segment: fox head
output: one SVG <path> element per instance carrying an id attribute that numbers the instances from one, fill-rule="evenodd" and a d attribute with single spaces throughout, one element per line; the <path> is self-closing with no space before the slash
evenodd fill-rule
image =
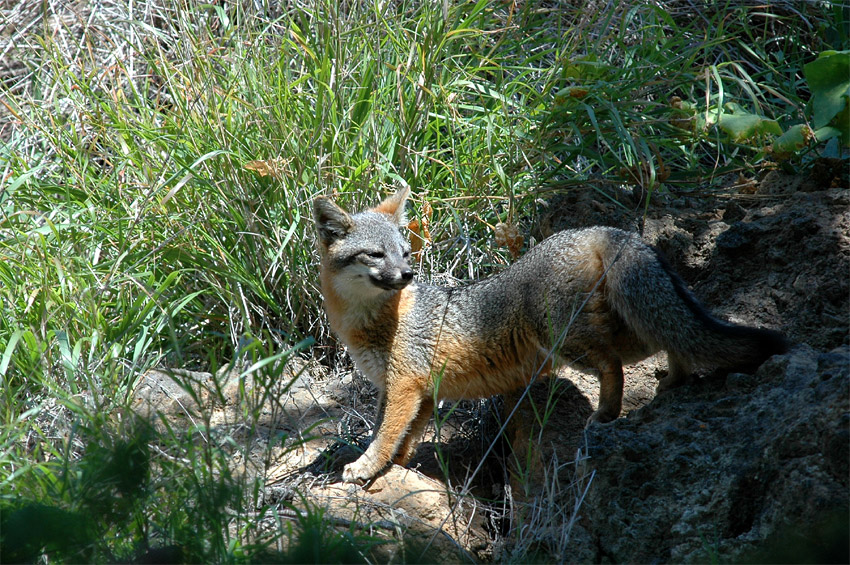
<path id="1" fill-rule="evenodd" d="M 410 252 L 410 244 L 400 232 L 400 227 L 406 225 L 405 203 L 409 193 L 409 188 L 403 188 L 373 208 L 351 215 L 327 197 L 317 197 L 313 203 L 313 212 L 318 234 L 319 246 L 323 261 L 323 270 L 331 276 L 335 287 L 349 295 L 356 294 L 364 298 L 376 296 L 385 291 L 401 290 L 413 280 L 413 272 L 408 263 Z"/>

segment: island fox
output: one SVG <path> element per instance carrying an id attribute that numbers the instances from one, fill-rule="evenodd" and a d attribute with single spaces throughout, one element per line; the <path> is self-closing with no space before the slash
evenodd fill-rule
<path id="1" fill-rule="evenodd" d="M 603 226 L 561 232 L 532 247 L 520 260 L 496 276 L 463 287 L 449 288 L 417 284 L 409 265 L 410 245 L 399 229 L 405 225 L 405 203 L 410 189 L 402 189 L 371 209 L 351 215 L 326 197 L 317 197 L 313 203 L 321 258 L 321 289 L 330 326 L 346 346 L 358 369 L 380 389 L 377 431 L 369 448 L 354 462 L 345 466 L 343 480 L 353 482 L 369 480 L 391 461 L 404 465 L 411 457 L 437 400 L 487 397 L 510 392 L 528 384 L 536 375 L 547 374 L 559 360 L 598 371 L 601 387 L 598 407 L 590 421 L 607 422 L 617 418 L 621 410 L 624 381 L 622 363 L 635 363 L 662 349 L 668 352 L 669 374 L 658 383 L 659 391 L 683 384 L 697 367 L 713 367 L 750 372 L 770 356 L 787 350 L 787 341 L 777 332 L 726 323 L 708 314 L 659 254 L 635 234 Z"/>

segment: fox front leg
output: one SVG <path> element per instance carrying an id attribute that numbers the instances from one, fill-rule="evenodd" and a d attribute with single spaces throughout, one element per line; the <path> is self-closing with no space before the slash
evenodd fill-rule
<path id="1" fill-rule="evenodd" d="M 383 413 L 383 418 L 372 442 L 365 452 L 355 461 L 345 466 L 342 479 L 346 482 L 365 482 L 372 478 L 392 460 L 398 451 L 400 446 L 410 432 L 411 425 L 419 413 L 425 394 L 419 387 L 403 384 L 399 386 L 388 383 L 384 398 L 385 406 Z"/>
<path id="2" fill-rule="evenodd" d="M 434 399 L 429 397 L 424 399 L 419 409 L 419 413 L 413 421 L 393 460 L 394 463 L 405 467 L 415 453 L 424 431 L 434 412 Z"/>

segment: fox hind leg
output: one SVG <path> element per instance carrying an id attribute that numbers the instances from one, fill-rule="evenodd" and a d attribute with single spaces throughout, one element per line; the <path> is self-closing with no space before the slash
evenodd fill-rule
<path id="1" fill-rule="evenodd" d="M 659 381 L 655 392 L 658 393 L 675 388 L 690 383 L 693 377 L 688 364 L 673 353 L 668 351 L 668 375 Z"/>
<path id="2" fill-rule="evenodd" d="M 589 422 L 597 422 L 604 423 L 612 421 L 619 416 L 622 406 L 624 379 L 622 364 L 619 359 L 609 358 L 603 360 L 596 364 L 599 372 L 600 387 L 599 404 L 598 409 L 589 417 Z"/>

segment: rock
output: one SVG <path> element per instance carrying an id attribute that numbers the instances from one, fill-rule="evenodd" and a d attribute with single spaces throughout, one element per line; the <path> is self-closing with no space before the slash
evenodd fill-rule
<path id="1" fill-rule="evenodd" d="M 477 503 L 472 496 L 456 496 L 442 483 L 409 469 L 395 465 L 363 488 L 352 484 L 337 483 L 311 488 L 301 504 L 308 502 L 323 508 L 327 515 L 348 522 L 358 524 L 360 529 L 371 529 L 373 534 L 389 538 L 396 534 L 403 543 L 386 545 L 381 561 L 398 561 L 398 552 L 406 551 L 404 562 L 431 562 L 438 563 L 474 561 L 469 552 L 483 546 L 486 539 L 482 514 L 476 511 Z"/>
<path id="2" fill-rule="evenodd" d="M 187 420 L 198 415 L 199 408 L 209 400 L 209 393 L 213 388 L 213 377 L 211 373 L 190 371 L 178 369 L 170 370 L 158 370 L 154 369 L 144 373 L 137 382 L 133 393 L 132 408 L 139 415 L 146 418 L 155 419 L 157 414 L 171 422 L 177 422 Z"/>
<path id="3" fill-rule="evenodd" d="M 759 238 L 766 230 L 761 224 L 745 222 L 740 221 L 733 224 L 730 228 L 719 235 L 716 239 L 716 246 L 718 251 L 735 254 L 747 252 L 751 252 L 755 240 Z"/>
<path id="4" fill-rule="evenodd" d="M 755 375 L 732 375 L 727 379 L 700 379 L 696 384 L 658 396 L 652 403 L 611 424 L 590 426 L 587 431 L 587 455 L 581 472 L 595 476 L 583 508 L 585 528 L 601 552 L 594 558 L 623 562 L 701 562 L 718 556 L 722 562 L 736 562 L 773 539 L 785 528 L 819 523 L 824 517 L 849 514 L 850 458 L 850 348 L 845 346 L 824 354 L 804 345 L 766 362 Z"/>
<path id="5" fill-rule="evenodd" d="M 723 213 L 722 218 L 725 223 L 730 224 L 742 220 L 746 215 L 746 210 L 734 200 L 730 200 L 726 205 Z"/>
<path id="6" fill-rule="evenodd" d="M 216 374 L 178 369 L 149 370 L 141 376 L 134 390 L 131 407 L 137 415 L 151 421 L 158 433 L 190 432 L 227 439 L 220 447 L 232 450 L 230 469 L 251 478 L 261 478 L 261 503 L 270 506 L 283 501 L 291 502 L 301 510 L 320 508 L 324 517 L 341 529 L 353 527 L 373 533 L 384 542 L 374 549 L 379 561 L 397 560 L 404 551 L 403 561 L 446 562 L 467 561 L 486 546 L 487 536 L 483 523 L 484 518 L 473 497 L 456 495 L 445 484 L 410 469 L 394 466 L 365 488 L 341 483 L 329 483 L 333 474 L 317 479 L 311 476 L 310 470 L 334 466 L 334 455 L 327 452 L 338 433 L 335 425 L 344 418 L 340 401 L 349 404 L 351 391 L 337 380 L 315 378 L 320 369 L 293 357 L 269 374 L 259 370 L 244 375 L 241 368 L 224 368 Z M 352 461 L 358 454 L 357 450 L 343 448 L 339 456 Z M 326 459 L 330 460 L 328 466 L 319 464 Z"/>

